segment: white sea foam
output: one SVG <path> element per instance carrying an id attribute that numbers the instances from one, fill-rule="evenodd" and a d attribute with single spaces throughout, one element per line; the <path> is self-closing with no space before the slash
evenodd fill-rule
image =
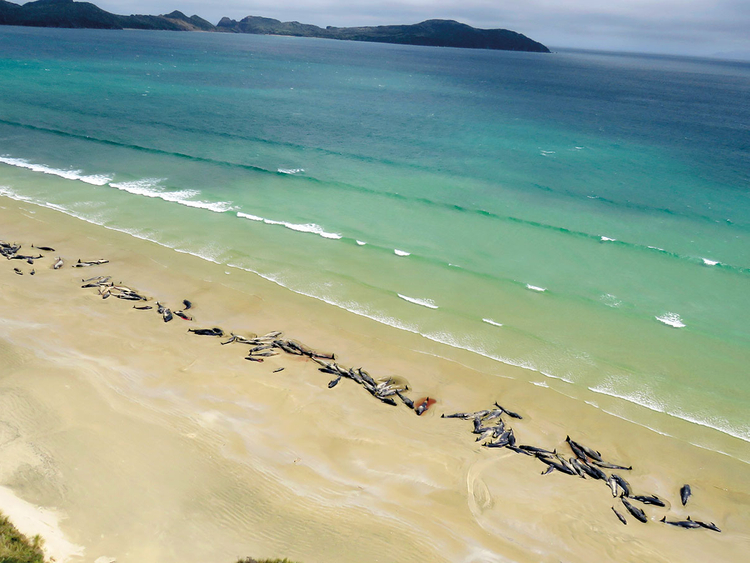
<path id="1" fill-rule="evenodd" d="M 192 190 L 165 191 L 158 186 L 162 179 L 150 178 L 127 182 L 113 182 L 109 184 L 113 188 L 133 194 L 153 198 L 158 198 L 168 202 L 171 202 L 190 207 L 204 209 L 219 213 L 225 212 L 234 209 L 232 202 L 209 202 L 190 199 L 200 194 L 200 191 Z"/>
<path id="2" fill-rule="evenodd" d="M 652 427 L 639 422 L 635 421 L 623 416 L 605 409 L 600 408 L 600 410 L 605 413 L 620 419 L 637 425 L 652 431 L 658 434 L 669 437 L 673 437 L 672 435 L 662 431 L 656 429 Z"/>
<path id="3" fill-rule="evenodd" d="M 397 296 L 411 303 L 417 304 L 432 309 L 438 309 L 438 305 L 435 305 L 434 301 L 428 299 L 424 299 L 414 298 L 398 293 Z"/>
<path id="4" fill-rule="evenodd" d="M 103 226 L 103 222 L 91 217 L 84 216 L 74 211 L 57 204 L 35 199 L 18 193 L 6 186 L 0 186 L 0 196 L 5 196 L 17 201 L 21 201 L 62 212 L 68 215 L 92 224 Z"/>
<path id="5" fill-rule="evenodd" d="M 738 458 L 733 455 L 728 453 L 721 450 L 716 449 L 712 447 L 705 446 L 697 443 L 691 442 L 687 442 L 692 445 L 701 449 L 718 453 L 734 459 L 737 459 L 742 462 L 750 465 L 750 460 L 746 460 Z"/>
<path id="6" fill-rule="evenodd" d="M 487 318 L 483 318 L 482 321 L 488 324 L 498 327 L 502 327 L 504 325 L 501 323 L 499 323 L 491 319 Z"/>
<path id="7" fill-rule="evenodd" d="M 408 256 L 412 253 L 397 249 L 394 249 L 394 253 L 395 255 L 403 257 Z"/>
<path id="8" fill-rule="evenodd" d="M 336 233 L 326 232 L 321 226 L 313 223 L 301 224 L 297 224 L 284 221 L 279 221 L 265 218 L 241 212 L 237 212 L 238 217 L 260 222 L 270 225 L 279 225 L 295 231 L 316 234 L 324 238 L 331 239 L 341 239 L 343 235 Z"/>
<path id="9" fill-rule="evenodd" d="M 363 246 L 367 244 L 366 242 L 358 240 L 356 240 L 356 244 L 360 246 Z"/>
<path id="10" fill-rule="evenodd" d="M 287 174 L 295 174 L 300 173 L 306 171 L 302 168 L 288 169 L 279 168 L 276 170 L 280 173 Z"/>
<path id="11" fill-rule="evenodd" d="M 31 198 L 18 194 L 9 187 L 7 186 L 0 186 L 0 195 L 5 196 L 18 201 L 31 201 Z"/>
<path id="12" fill-rule="evenodd" d="M 574 383 L 571 379 L 561 376 L 556 375 L 546 372 L 542 370 L 537 370 L 544 376 L 550 378 L 559 380 L 569 384 L 573 384 Z"/>
<path id="13" fill-rule="evenodd" d="M 541 150 L 540 153 L 541 155 L 546 157 L 547 156 L 552 155 L 556 153 L 556 151 L 549 151 Z"/>
<path id="14" fill-rule="evenodd" d="M 649 245 L 648 248 L 656 250 L 662 252 L 666 252 L 666 250 L 660 247 L 653 246 Z"/>
<path id="15" fill-rule="evenodd" d="M 718 264 L 720 263 L 717 261 L 711 260 L 706 258 L 702 258 L 704 265 L 710 266 L 714 266 Z"/>
<path id="16" fill-rule="evenodd" d="M 80 170 L 64 170 L 52 168 L 47 166 L 28 162 L 23 159 L 14 158 L 6 156 L 1 156 L 0 162 L 9 165 L 60 177 L 65 179 L 82 181 L 93 185 L 102 186 L 111 181 L 110 177 L 103 175 L 83 175 Z"/>
<path id="17" fill-rule="evenodd" d="M 654 317 L 659 321 L 667 325 L 671 326 L 675 328 L 682 328 L 686 326 L 686 324 L 682 322 L 682 320 L 679 314 L 669 312 L 661 316 Z"/>
<path id="18" fill-rule="evenodd" d="M 241 218 L 245 218 L 251 220 L 261 222 L 264 220 L 262 217 L 257 216 L 241 212 L 237 212 L 237 216 Z"/>
<path id="19" fill-rule="evenodd" d="M 622 301 L 618 299 L 615 295 L 607 293 L 609 294 L 603 294 L 600 299 L 606 305 L 614 308 L 619 307 L 622 303 Z"/>
<path id="20" fill-rule="evenodd" d="M 300 232 L 306 232 L 316 234 L 324 238 L 333 239 L 341 239 L 343 235 L 336 233 L 326 232 L 322 227 L 314 223 L 300 224 L 296 224 L 283 221 L 277 221 L 268 219 L 264 219 L 264 223 L 272 225 L 280 225 L 292 230 Z"/>
<path id="21" fill-rule="evenodd" d="M 715 430 L 750 443 L 750 430 L 746 427 L 738 429 L 733 427 L 727 420 L 715 418 L 710 420 L 698 418 L 694 415 L 688 414 L 679 409 L 671 409 L 661 402 L 644 393 L 634 393 L 626 394 L 617 392 L 605 385 L 595 387 L 588 387 L 591 391 L 597 393 L 624 400 L 656 412 L 662 413 L 687 422 L 688 422 Z"/>
<path id="22" fill-rule="evenodd" d="M 599 239 L 603 242 L 612 241 L 616 241 L 616 239 L 612 238 L 602 235 Z"/>
<path id="23" fill-rule="evenodd" d="M 549 385 L 545 382 L 539 382 L 531 381 L 532 384 L 536 386 L 545 388 L 549 388 Z"/>
<path id="24" fill-rule="evenodd" d="M 530 284 L 526 284 L 526 288 L 533 291 L 540 292 L 545 292 L 546 290 L 546 288 L 538 287 L 540 286 L 535 286 Z"/>

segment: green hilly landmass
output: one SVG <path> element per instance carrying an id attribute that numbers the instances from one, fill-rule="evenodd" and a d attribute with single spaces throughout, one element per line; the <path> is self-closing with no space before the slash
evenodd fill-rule
<path id="1" fill-rule="evenodd" d="M 479 29 L 451 20 L 434 19 L 411 25 L 393 25 L 370 27 L 350 27 L 342 28 L 329 26 L 325 28 L 297 22 L 283 22 L 274 19 L 254 16 L 249 16 L 237 22 L 224 17 L 217 25 L 217 30 L 245 33 L 310 37 L 344 40 L 416 45 L 542 52 L 549 52 L 547 47 L 521 34 L 506 29 Z"/>
<path id="2" fill-rule="evenodd" d="M 39 0 L 20 5 L 0 0 L 0 25 L 13 25 L 39 27 L 112 29 L 135 29 L 189 31 L 214 31 L 216 26 L 197 16 L 188 17 L 179 11 L 175 11 L 169 14 L 157 16 L 149 15 L 137 15 L 123 16 L 110 13 L 89 2 L 76 2 L 72 0 Z"/>
<path id="3" fill-rule="evenodd" d="M 547 47 L 521 34 L 505 29 L 479 29 L 451 20 L 428 20 L 414 25 L 394 25 L 370 27 L 322 27 L 296 22 L 284 22 L 274 19 L 255 16 L 249 16 L 238 21 L 225 17 L 215 26 L 197 15 L 187 16 L 179 11 L 158 15 L 117 15 L 106 11 L 89 2 L 77 2 L 73 0 L 39 0 L 20 5 L 4 0 L 0 0 L 0 25 L 70 28 L 166 30 L 177 31 L 200 31 L 279 35 L 416 45 L 541 52 L 549 53 Z"/>

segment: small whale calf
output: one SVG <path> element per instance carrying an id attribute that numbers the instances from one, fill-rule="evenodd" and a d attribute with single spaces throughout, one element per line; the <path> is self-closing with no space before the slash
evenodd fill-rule
<path id="1" fill-rule="evenodd" d="M 680 490 L 680 497 L 683 507 L 687 504 L 688 500 L 692 493 L 691 488 L 689 484 L 685 484 Z"/>
<path id="2" fill-rule="evenodd" d="M 627 521 L 624 516 L 620 513 L 613 507 L 611 507 L 612 510 L 622 524 L 627 525 Z"/>

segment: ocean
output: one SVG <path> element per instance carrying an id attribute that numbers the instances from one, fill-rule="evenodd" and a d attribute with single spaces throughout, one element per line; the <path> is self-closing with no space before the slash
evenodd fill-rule
<path id="1" fill-rule="evenodd" d="M 529 380 L 594 405 L 605 400 L 612 413 L 666 434 L 675 432 L 750 463 L 750 321 L 750 64 L 718 60 L 562 50 L 549 55 L 226 34 L 0 28 L 0 195 L 37 204 L 236 269 L 247 270 L 296 292 L 426 338 L 524 369 Z"/>

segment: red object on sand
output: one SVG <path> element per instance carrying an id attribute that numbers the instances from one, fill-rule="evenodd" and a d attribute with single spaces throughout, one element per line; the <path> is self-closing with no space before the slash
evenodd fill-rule
<path id="1" fill-rule="evenodd" d="M 422 398 L 421 398 L 417 401 L 415 401 L 415 405 L 420 406 L 424 403 L 426 402 L 426 406 L 422 412 L 422 414 L 427 411 L 430 407 L 436 403 L 436 400 L 432 398 L 428 397 L 424 397 Z"/>

